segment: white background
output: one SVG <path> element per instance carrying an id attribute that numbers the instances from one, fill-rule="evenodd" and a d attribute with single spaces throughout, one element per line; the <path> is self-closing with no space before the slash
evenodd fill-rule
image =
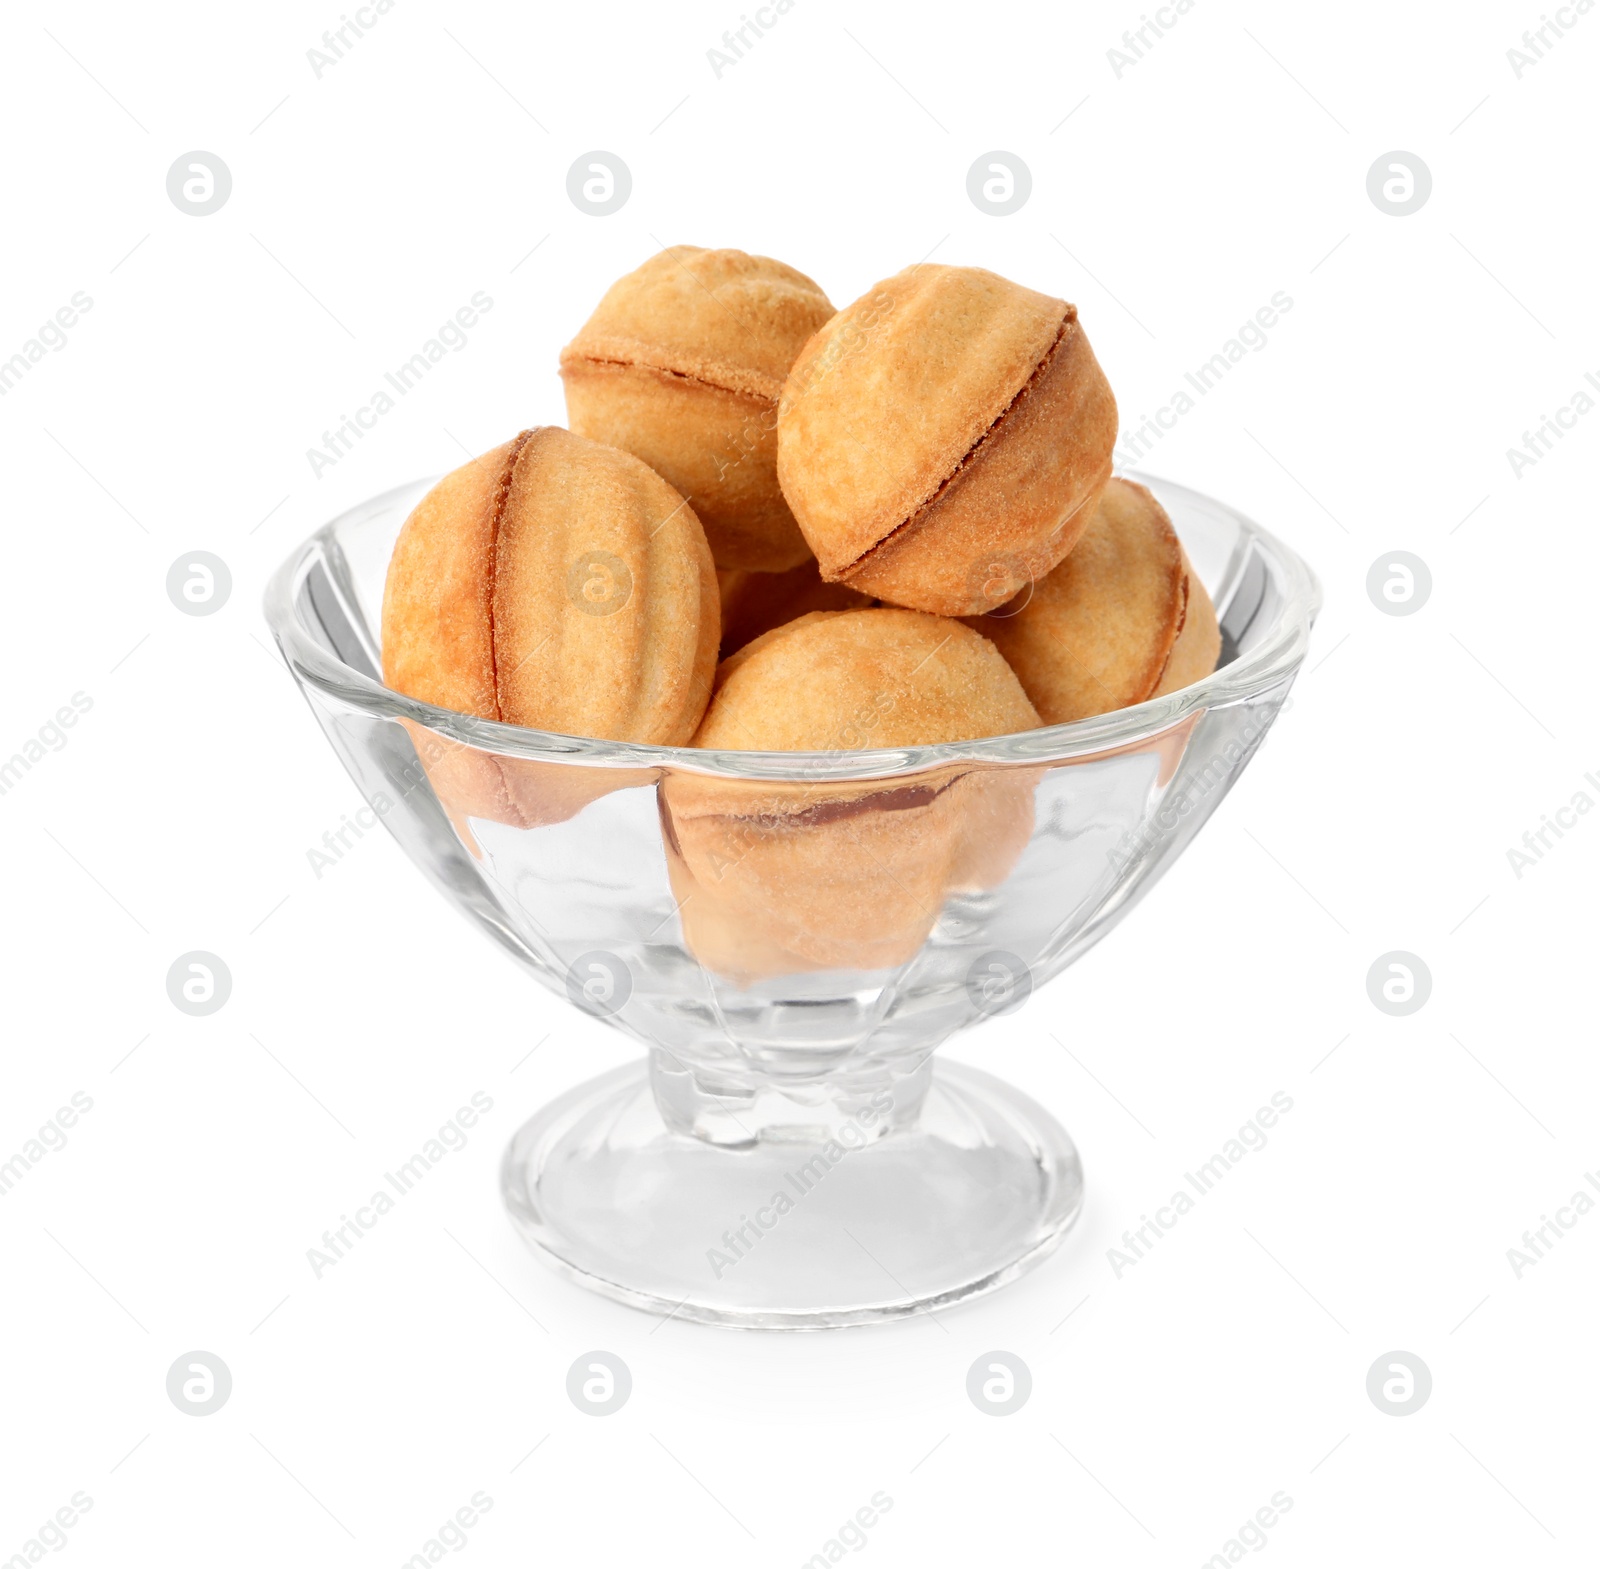
<path id="1" fill-rule="evenodd" d="M 1600 1167 L 1592 978 L 1598 818 L 1587 816 L 1519 879 L 1506 854 L 1600 770 L 1593 697 L 1597 410 L 1519 479 L 1505 453 L 1599 370 L 1593 156 L 1600 13 L 1588 12 L 1519 80 L 1505 53 L 1540 16 L 1528 5 L 1289 7 L 1201 0 L 1120 79 L 1107 59 L 1138 6 L 926 9 L 801 0 L 720 80 L 705 56 L 740 14 L 728 5 L 554 7 L 400 1 L 320 80 L 307 60 L 339 4 L 59 6 L 17 2 L 4 13 L 2 358 L 81 289 L 94 307 L 0 403 L 5 555 L 0 755 L 11 755 L 79 691 L 93 708 L 0 802 L 5 970 L 0 1160 L 80 1090 L 95 1107 L 0 1203 L 0 1562 L 80 1489 L 94 1501 L 59 1550 L 76 1564 L 400 1565 L 478 1490 L 494 1500 L 463 1549 L 470 1561 L 801 1565 L 877 1490 L 894 1500 L 861 1549 L 876 1563 L 1201 1564 L 1277 1491 L 1294 1500 L 1259 1551 L 1281 1563 L 1592 1563 L 1600 1216 L 1588 1216 L 1518 1280 L 1506 1252 Z M 1023 1009 L 951 1047 L 1038 1095 L 1080 1141 L 1090 1181 L 1087 1213 L 1053 1261 L 996 1298 L 892 1328 L 783 1338 L 658 1323 L 559 1282 L 524 1253 L 494 1191 L 500 1147 L 534 1107 L 634 1051 L 537 987 L 436 897 L 385 834 L 369 833 L 318 879 L 306 853 L 361 803 L 268 644 L 261 584 L 296 542 L 346 505 L 563 414 L 555 357 L 613 278 L 673 242 L 737 246 L 800 266 L 841 304 L 919 258 L 983 265 L 1076 302 L 1126 418 L 1153 411 L 1277 290 L 1295 302 L 1268 338 L 1146 461 L 1277 529 L 1321 574 L 1328 602 L 1291 710 L 1187 857 L 1111 939 Z M 476 1090 L 496 1109 L 415 1196 L 318 1281 L 305 1251 Z M 305 453 L 479 289 L 494 301 L 468 343 L 320 479 Z M 1147 1258 L 1116 1279 L 1106 1251 L 1279 1089 L 1295 1109 Z M 197 1020 L 168 1003 L 166 969 L 191 948 L 220 953 L 234 975 L 229 1004 Z M 232 1399 L 210 1418 L 181 1415 L 164 1393 L 169 1364 L 200 1347 L 232 1368 Z M 198 548 L 229 564 L 232 599 L 210 618 L 179 615 L 164 592 L 169 564 Z M 967 168 L 995 148 L 1030 165 L 1033 196 L 1014 217 L 985 216 L 966 197 Z M 1368 1001 L 1367 968 L 1393 948 L 1422 956 L 1434 981 L 1422 1011 L 1392 1019 Z M 164 188 L 172 161 L 196 148 L 226 160 L 234 191 L 215 216 L 180 213 Z M 568 1402 L 567 1367 L 595 1347 L 629 1363 L 633 1398 L 602 1420 Z M 1414 616 L 1384 616 L 1366 596 L 1368 567 L 1398 549 L 1429 564 L 1433 596 Z M 1030 1365 L 1033 1397 L 1003 1420 L 967 1400 L 966 1369 L 997 1347 Z M 567 168 L 597 147 L 628 162 L 632 199 L 602 220 L 568 202 Z M 1368 1400 L 1367 1368 L 1395 1348 L 1427 1362 L 1432 1399 L 1402 1419 Z M 1427 162 L 1432 199 L 1403 219 L 1368 200 L 1367 169 L 1394 148 Z"/>

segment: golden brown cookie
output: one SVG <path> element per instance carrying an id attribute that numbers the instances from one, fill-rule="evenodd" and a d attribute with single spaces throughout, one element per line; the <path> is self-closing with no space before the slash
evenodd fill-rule
<path id="1" fill-rule="evenodd" d="M 1037 787 L 1048 772 L 1046 768 L 1011 765 L 975 769 L 962 777 L 962 820 L 959 844 L 948 871 L 946 885 L 949 892 L 962 894 L 984 892 L 1004 883 L 1032 837 L 1035 828 Z"/>
<path id="2" fill-rule="evenodd" d="M 718 569 L 722 617 L 721 655 L 724 659 L 763 633 L 813 611 L 829 611 L 870 608 L 875 601 L 841 583 L 823 583 L 815 559 L 809 559 L 801 565 L 782 573 L 750 572 Z"/>
<path id="3" fill-rule="evenodd" d="M 1117 426 L 1116 403 L 1071 304 L 1019 286 L 982 269 L 921 264 L 890 278 L 829 320 L 802 349 L 785 384 L 778 415 L 778 473 L 784 494 L 828 581 L 844 582 L 877 599 L 946 615 L 983 613 L 1054 567 L 1074 545 L 1108 476 Z"/>
<path id="4" fill-rule="evenodd" d="M 1162 696 L 1193 684 L 1215 671 L 1221 649 L 1221 634 L 1215 607 L 1206 589 L 1184 553 L 1183 561 L 1187 584 L 1184 622 L 1175 641 L 1165 671 L 1151 696 Z"/>
<path id="5" fill-rule="evenodd" d="M 701 521 L 718 567 L 780 572 L 803 562 L 810 553 L 776 481 L 776 406 L 784 379 L 803 343 L 832 315 L 833 307 L 813 280 L 779 262 L 734 250 L 675 245 L 616 282 L 559 359 L 572 430 L 629 451 L 644 460 L 689 499 Z"/>
<path id="6" fill-rule="evenodd" d="M 700 524 L 684 499 L 637 458 L 552 427 L 528 431 L 446 476 L 418 505 L 401 530 L 389 567 L 382 614 L 383 678 L 392 689 L 458 713 L 570 735 L 671 745 L 686 743 L 703 715 L 714 671 L 720 628 L 715 574 Z M 516 762 L 474 749 L 446 745 L 442 755 L 422 760 L 452 812 L 520 823 L 557 820 L 622 780 L 608 771 L 587 769 L 581 782 L 562 765 Z"/>
<path id="7" fill-rule="evenodd" d="M 875 970 L 905 963 L 920 949 L 950 893 L 991 886 L 1006 876 L 1032 830 L 1034 769 L 979 769 L 960 764 L 882 781 L 739 781 L 673 772 L 661 784 L 664 836 L 687 943 L 705 966 L 737 980 L 818 968 Z M 693 746 L 737 750 L 835 751 L 930 744 L 1034 728 L 1037 718 L 1010 669 L 987 642 L 956 622 L 896 608 L 808 614 L 758 637 L 719 666 L 715 695 Z"/>
<path id="8" fill-rule="evenodd" d="M 991 643 L 958 622 L 920 612 L 884 607 L 840 612 L 815 612 L 768 631 L 718 666 L 713 698 L 691 745 L 710 749 L 831 751 L 935 744 L 1034 729 L 1040 721 L 1018 681 Z"/>
<path id="9" fill-rule="evenodd" d="M 1003 881 L 1031 832 L 1036 769 L 1015 774 L 945 768 L 851 792 L 822 785 L 748 787 L 669 773 L 660 788 L 669 869 L 688 948 L 705 967 L 741 982 L 807 969 L 879 970 L 906 963 L 920 950 L 950 893 L 971 891 Z"/>
<path id="10" fill-rule="evenodd" d="M 1067 559 L 1010 604 L 973 622 L 1006 657 L 1046 724 L 1065 723 L 1138 703 L 1156 694 L 1175 658 L 1183 685 L 1214 668 L 1218 647 L 1215 618 L 1202 585 L 1194 578 L 1166 513 L 1146 487 L 1118 477 L 1110 480 L 1081 538 Z M 1194 633 L 1181 652 L 1178 647 L 1192 600 Z"/>
<path id="11" fill-rule="evenodd" d="M 699 523 L 685 500 L 639 459 L 551 426 L 524 433 L 445 477 L 414 510 L 397 539 L 387 578 L 382 618 L 385 681 L 394 689 L 457 712 L 566 734 L 671 745 L 686 742 L 702 715 L 714 669 L 720 622 L 715 574 Z"/>

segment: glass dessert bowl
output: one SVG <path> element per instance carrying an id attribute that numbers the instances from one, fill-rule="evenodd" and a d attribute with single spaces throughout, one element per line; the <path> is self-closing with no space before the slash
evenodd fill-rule
<path id="1" fill-rule="evenodd" d="M 466 717 L 385 689 L 377 635 L 386 569 L 399 527 L 433 482 L 419 481 L 370 500 L 318 530 L 273 576 L 265 612 L 284 656 L 330 742 L 385 824 L 437 887 L 562 998 L 643 1042 L 646 1058 L 580 1086 L 539 1111 L 513 1138 L 502 1165 L 505 1203 L 533 1251 L 570 1277 L 618 1301 L 685 1319 L 757 1328 L 826 1328 L 894 1318 L 994 1290 L 1049 1255 L 1080 1213 L 1084 1180 L 1074 1145 L 1052 1115 L 989 1074 L 932 1059 L 953 1033 L 1018 1007 L 1113 927 L 1185 847 L 1262 742 L 1304 657 L 1320 591 L 1296 554 L 1228 507 L 1172 483 L 1136 474 L 1160 499 L 1216 605 L 1224 637 L 1219 669 L 1190 688 L 1103 716 L 1008 736 L 918 748 L 872 749 L 869 711 L 830 753 L 721 752 L 587 740 Z"/>

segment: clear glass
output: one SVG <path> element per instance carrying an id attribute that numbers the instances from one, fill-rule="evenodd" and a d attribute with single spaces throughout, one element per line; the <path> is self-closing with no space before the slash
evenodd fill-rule
<path id="1" fill-rule="evenodd" d="M 1298 556 L 1230 508 L 1165 480 L 1137 475 L 1162 501 L 1219 610 L 1224 646 L 1218 671 L 1193 687 L 1110 715 L 1006 737 L 928 747 L 810 753 L 713 752 L 586 740 L 470 718 L 389 692 L 381 683 L 378 626 L 387 561 L 402 522 L 433 481 L 419 481 L 370 500 L 317 531 L 272 578 L 266 617 L 314 715 L 378 816 L 436 886 L 558 995 L 645 1043 L 645 1060 L 592 1081 L 540 1111 L 513 1138 L 502 1169 L 506 1205 L 535 1253 L 582 1284 L 628 1304 L 688 1319 L 746 1327 L 823 1328 L 897 1317 L 993 1290 L 1049 1254 L 1081 1211 L 1084 1178 L 1072 1141 L 1048 1112 L 987 1074 L 931 1060 L 954 1032 L 1019 1006 L 1109 930 L 1182 851 L 1260 745 L 1303 659 L 1320 591 Z"/>

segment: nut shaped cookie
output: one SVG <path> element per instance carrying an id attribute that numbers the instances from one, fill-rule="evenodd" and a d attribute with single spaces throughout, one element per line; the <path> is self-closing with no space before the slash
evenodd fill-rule
<path id="1" fill-rule="evenodd" d="M 947 872 L 946 885 L 949 893 L 964 894 L 984 892 L 1004 884 L 1030 841 L 1036 825 L 1036 793 L 1048 769 L 1010 765 L 972 770 L 961 779 L 962 826 L 958 847 Z"/>
<path id="2" fill-rule="evenodd" d="M 1211 674 L 1216 668 L 1221 649 L 1221 632 L 1215 608 L 1206 589 L 1184 553 L 1183 558 L 1186 580 L 1185 616 L 1164 672 L 1151 696 L 1160 696 L 1183 689 Z"/>
<path id="3" fill-rule="evenodd" d="M 1072 306 L 981 269 L 921 264 L 890 278 L 832 318 L 802 349 L 785 384 L 778 414 L 778 473 L 785 497 L 820 564 L 822 577 L 894 604 L 946 615 L 985 613 L 1049 570 L 1073 548 L 1110 473 L 1117 423 L 1116 403 Z"/>
<path id="4" fill-rule="evenodd" d="M 664 835 L 686 941 L 703 965 L 740 982 L 798 970 L 887 968 L 909 961 L 925 941 L 949 894 L 1003 881 L 1031 831 L 1034 769 L 978 769 L 957 765 L 884 780 L 740 781 L 670 772 L 660 787 Z M 716 693 L 693 746 L 731 749 L 831 751 L 927 744 L 1034 728 L 1036 716 L 1012 673 L 990 644 L 958 623 L 901 609 L 812 613 L 763 634 L 719 666 Z"/>
<path id="5" fill-rule="evenodd" d="M 685 500 L 639 459 L 557 428 L 530 430 L 448 475 L 415 509 L 397 540 L 386 583 L 382 620 L 385 682 L 394 689 L 457 712 L 567 734 L 670 745 L 686 743 L 701 718 L 713 674 L 720 627 L 715 573 L 699 522 Z"/>
<path id="6" fill-rule="evenodd" d="M 831 751 L 936 744 L 1035 729 L 1040 720 L 1013 672 L 991 643 L 959 622 L 905 609 L 882 607 L 838 612 L 812 612 L 760 636 L 718 666 L 713 698 L 691 743 L 694 747 L 732 750 Z"/>
<path id="7" fill-rule="evenodd" d="M 416 507 L 401 530 L 390 563 L 382 610 L 383 678 L 396 691 L 466 715 L 571 735 L 671 745 L 687 743 L 702 716 L 714 673 L 720 626 L 716 576 L 699 522 L 684 499 L 636 457 L 547 426 L 526 432 L 448 475 Z M 559 820 L 606 790 L 637 781 L 609 771 L 519 760 L 453 743 L 418 752 L 448 811 L 459 820 L 474 814 L 524 826 Z"/>
<path id="8" fill-rule="evenodd" d="M 814 558 L 800 565 L 783 573 L 751 572 L 719 569 L 718 578 L 721 595 L 722 629 L 721 653 L 724 659 L 767 631 L 812 612 L 870 608 L 875 601 L 844 584 L 823 582 Z"/>
<path id="9" fill-rule="evenodd" d="M 1006 657 L 1046 724 L 1066 723 L 1138 703 L 1156 694 L 1180 652 L 1175 675 L 1183 685 L 1214 668 L 1219 643 L 1208 597 L 1191 570 L 1165 511 L 1145 487 L 1119 477 L 1110 480 L 1081 538 L 1066 560 L 1008 605 L 974 622 Z M 1192 601 L 1194 633 L 1182 651 L 1178 647 Z"/>
<path id="10" fill-rule="evenodd" d="M 802 345 L 832 315 L 833 307 L 813 280 L 779 262 L 733 250 L 676 245 L 616 282 L 560 358 L 570 425 L 579 434 L 622 448 L 640 457 L 690 500 L 704 527 L 717 567 L 779 572 L 802 563 L 811 554 L 778 485 L 776 470 L 776 407 L 784 379 Z"/>
<path id="11" fill-rule="evenodd" d="M 1002 882 L 1032 826 L 1033 778 L 947 768 L 893 781 L 853 795 L 806 788 L 719 791 L 694 788 L 687 775 L 669 775 L 660 788 L 669 869 L 688 948 L 705 967 L 742 983 L 774 975 L 823 969 L 881 970 L 909 962 L 921 948 L 950 894 Z"/>

